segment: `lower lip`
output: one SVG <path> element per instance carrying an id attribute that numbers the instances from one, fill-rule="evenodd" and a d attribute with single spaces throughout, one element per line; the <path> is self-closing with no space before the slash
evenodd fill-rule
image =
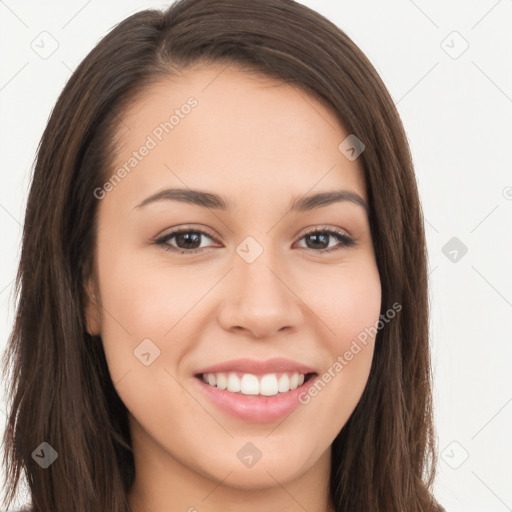
<path id="1" fill-rule="evenodd" d="M 235 393 L 220 389 L 205 383 L 199 378 L 194 378 L 200 388 L 212 401 L 217 406 L 226 413 L 232 416 L 245 421 L 256 423 L 266 423 L 276 421 L 288 415 L 300 405 L 299 399 L 299 395 L 306 392 L 316 379 L 317 375 L 313 375 L 305 382 L 300 386 L 287 392 L 271 396 L 253 395 L 245 395 L 241 393 Z"/>

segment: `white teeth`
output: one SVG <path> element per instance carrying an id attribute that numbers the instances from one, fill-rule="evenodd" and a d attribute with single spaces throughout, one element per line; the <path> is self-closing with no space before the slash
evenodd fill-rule
<path id="1" fill-rule="evenodd" d="M 228 376 L 227 389 L 228 391 L 233 392 L 240 392 L 241 388 L 241 384 L 240 380 L 236 374 L 232 373 L 231 372 Z"/>
<path id="2" fill-rule="evenodd" d="M 294 372 L 289 374 L 284 372 L 279 377 L 274 373 L 257 376 L 249 373 L 243 374 L 241 378 L 234 372 L 227 373 L 215 373 L 203 374 L 201 377 L 204 382 L 219 389 L 235 393 L 240 392 L 245 395 L 254 395 L 273 396 L 279 393 L 284 393 L 296 388 L 304 383 L 305 375 Z"/>
<path id="3" fill-rule="evenodd" d="M 216 377 L 217 381 L 216 385 L 219 389 L 223 390 L 227 388 L 227 378 L 225 374 L 223 373 L 218 373 Z"/>
<path id="4" fill-rule="evenodd" d="M 244 374 L 241 380 L 241 388 L 240 390 L 242 394 L 249 395 L 255 395 L 259 394 L 259 383 L 258 379 L 255 375 L 249 374 Z"/>
<path id="5" fill-rule="evenodd" d="M 267 375 L 263 375 L 259 384 L 260 390 L 260 394 L 266 396 L 272 396 L 278 394 L 278 385 L 277 378 L 275 374 L 271 374 Z"/>
<path id="6" fill-rule="evenodd" d="M 290 383 L 289 378 L 287 374 L 282 374 L 282 375 L 279 380 L 278 387 L 278 391 L 281 392 L 286 392 L 290 390 Z"/>

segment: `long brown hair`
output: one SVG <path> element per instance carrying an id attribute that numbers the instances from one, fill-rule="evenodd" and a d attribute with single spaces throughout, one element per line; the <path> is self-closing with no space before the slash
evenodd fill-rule
<path id="1" fill-rule="evenodd" d="M 26 213 L 21 257 L 16 282 L 17 314 L 4 359 L 4 377 L 10 370 L 8 394 L 9 406 L 4 458 L 8 480 L 6 506 L 11 505 L 23 472 L 29 484 L 34 512 L 130 511 L 127 494 L 135 476 L 126 408 L 117 394 L 109 374 L 100 338 L 87 334 L 84 312 L 86 301 L 84 285 L 92 269 L 98 201 L 92 192 L 107 180 L 115 151 L 114 135 L 125 107 L 150 83 L 171 77 L 197 62 L 234 64 L 287 82 L 327 104 L 347 130 L 366 145 L 361 157 L 366 180 L 371 230 L 382 287 L 382 313 L 396 302 L 402 305 L 401 313 L 378 332 L 370 376 L 360 402 L 332 445 L 330 493 L 337 512 L 422 512 L 439 510 L 431 492 L 436 461 L 431 400 L 426 249 L 422 214 L 408 142 L 395 105 L 373 66 L 343 31 L 314 11 L 291 0 L 180 0 L 164 11 L 145 9 L 120 22 L 87 56 L 72 75 L 56 103 L 39 145 Z M 51 457 L 49 447 L 40 443 L 49 443 L 59 458 L 45 470 L 37 463 L 34 450 Z"/>

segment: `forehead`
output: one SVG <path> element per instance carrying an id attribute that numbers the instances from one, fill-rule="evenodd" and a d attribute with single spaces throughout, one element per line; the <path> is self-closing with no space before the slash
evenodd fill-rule
<path id="1" fill-rule="evenodd" d="M 339 149 L 339 145 L 349 134 L 328 107 L 298 87 L 255 73 L 219 64 L 195 66 L 184 71 L 178 76 L 168 77 L 145 88 L 122 114 L 116 135 L 119 147 L 111 172 L 127 164 L 130 159 L 138 158 L 121 185 L 125 194 L 139 197 L 165 186 L 177 185 L 220 191 L 233 198 L 234 206 L 239 207 L 245 197 L 261 194 L 261 199 L 290 190 L 289 197 L 304 194 L 311 190 L 338 187 L 350 188 L 366 199 L 363 170 L 359 160 L 349 161 Z M 144 146 L 150 147 L 143 157 L 132 155 Z"/>

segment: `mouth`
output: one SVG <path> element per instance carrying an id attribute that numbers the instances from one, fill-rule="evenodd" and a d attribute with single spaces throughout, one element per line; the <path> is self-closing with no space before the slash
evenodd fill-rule
<path id="1" fill-rule="evenodd" d="M 277 358 L 265 361 L 259 361 L 242 359 L 204 368 L 194 374 L 194 381 L 200 390 L 214 405 L 220 411 L 240 420 L 255 423 L 266 423 L 276 421 L 288 415 L 301 404 L 300 397 L 314 382 L 319 374 L 314 369 L 286 359 Z"/>
<path id="2" fill-rule="evenodd" d="M 317 374 L 313 372 L 304 373 L 290 372 L 269 373 L 261 375 L 257 375 L 252 373 L 232 372 L 218 372 L 216 373 L 202 373 L 194 376 L 210 386 L 231 393 L 256 396 L 274 396 L 280 394 L 286 393 L 301 386 Z"/>

